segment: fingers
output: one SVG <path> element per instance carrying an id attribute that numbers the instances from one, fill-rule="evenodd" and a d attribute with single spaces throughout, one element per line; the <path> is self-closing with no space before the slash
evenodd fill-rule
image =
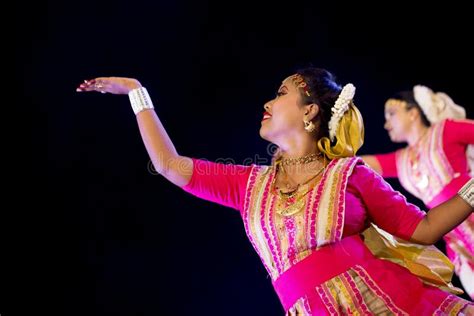
<path id="1" fill-rule="evenodd" d="M 105 79 L 103 78 L 97 78 L 89 80 L 84 80 L 84 82 L 79 85 L 76 89 L 77 92 L 82 92 L 95 91 L 103 93 L 107 93 L 107 83 Z"/>

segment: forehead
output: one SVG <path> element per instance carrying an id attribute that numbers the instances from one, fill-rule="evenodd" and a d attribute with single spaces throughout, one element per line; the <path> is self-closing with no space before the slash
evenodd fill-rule
<path id="1" fill-rule="evenodd" d="M 395 109 L 406 108 L 407 102 L 402 100 L 394 99 L 388 99 L 385 104 L 385 109 Z"/>
<path id="2" fill-rule="evenodd" d="M 288 87 L 297 87 L 304 83 L 304 80 L 302 76 L 298 74 L 294 74 L 289 76 L 283 80 L 281 85 L 283 86 L 284 85 Z"/>

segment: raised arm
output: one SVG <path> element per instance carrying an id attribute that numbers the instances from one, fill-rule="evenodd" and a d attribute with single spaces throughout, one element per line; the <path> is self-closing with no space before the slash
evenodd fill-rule
<path id="1" fill-rule="evenodd" d="M 189 183 L 193 170 L 193 163 L 192 159 L 179 155 L 161 122 L 154 110 L 150 99 L 145 89 L 138 80 L 132 78 L 116 77 L 101 77 L 90 80 L 86 80 L 75 90 L 79 92 L 95 91 L 103 93 L 120 94 L 129 95 L 136 117 L 143 142 L 157 172 L 176 185 L 182 187 Z"/>

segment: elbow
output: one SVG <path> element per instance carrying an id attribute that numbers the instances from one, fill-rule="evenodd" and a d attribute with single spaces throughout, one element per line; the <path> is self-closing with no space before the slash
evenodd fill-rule
<path id="1" fill-rule="evenodd" d="M 175 176 L 175 172 L 170 168 L 165 166 L 161 166 L 153 163 L 150 163 L 150 173 L 153 175 L 159 175 L 163 177 L 169 181 L 173 183 L 175 182 L 173 180 Z"/>
<path id="2" fill-rule="evenodd" d="M 160 164 L 150 160 L 148 163 L 148 164 L 147 168 L 150 174 L 155 175 L 164 175 L 168 173 L 169 171 L 170 170 L 166 170 L 166 167 Z"/>
<path id="3" fill-rule="evenodd" d="M 441 237 L 432 235 L 433 234 L 427 234 L 420 236 L 418 235 L 412 236 L 411 241 L 416 243 L 419 244 L 429 246 L 429 245 L 433 245 L 440 240 Z"/>
<path id="4" fill-rule="evenodd" d="M 179 156 L 151 156 L 151 160 L 149 163 L 149 168 L 150 172 L 154 175 L 161 175 L 165 177 L 167 177 L 173 174 L 175 170 L 176 166 L 176 161 L 179 161 Z"/>
<path id="5" fill-rule="evenodd" d="M 439 241 L 443 236 L 445 232 L 442 231 L 431 222 L 429 217 L 425 216 L 419 223 L 416 228 L 411 237 L 412 241 L 422 245 L 432 245 Z"/>
<path id="6" fill-rule="evenodd" d="M 424 239 L 420 240 L 414 240 L 416 243 L 427 246 L 432 245 L 433 245 L 439 240 L 429 239 Z"/>
<path id="7" fill-rule="evenodd" d="M 443 236 L 432 236 L 428 238 L 427 237 L 427 241 L 426 239 L 424 245 L 433 245 L 437 243 L 442 237 Z"/>
<path id="8" fill-rule="evenodd" d="M 186 157 L 178 157 L 169 159 L 165 163 L 162 161 L 154 162 L 153 164 L 155 172 L 154 174 L 159 174 L 165 178 L 172 183 L 176 185 L 181 187 L 189 183 L 190 180 L 193 173 L 193 163 L 191 159 Z"/>

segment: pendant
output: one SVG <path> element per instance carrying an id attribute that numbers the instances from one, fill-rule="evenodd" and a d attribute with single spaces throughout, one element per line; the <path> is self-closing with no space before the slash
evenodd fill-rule
<path id="1" fill-rule="evenodd" d="M 298 200 L 294 203 L 288 206 L 285 205 L 285 207 L 281 209 L 277 209 L 277 213 L 283 216 L 291 216 L 301 211 L 304 207 L 306 203 L 305 199 L 304 198 Z"/>
<path id="2" fill-rule="evenodd" d="M 427 188 L 429 184 L 429 179 L 426 173 L 421 170 L 420 165 L 419 163 L 421 158 L 420 155 L 420 151 L 418 150 L 414 156 L 410 158 L 409 163 L 412 170 L 412 178 L 416 187 L 419 189 L 417 190 L 423 190 Z"/>
<path id="3" fill-rule="evenodd" d="M 422 190 L 427 188 L 429 184 L 429 180 L 427 175 L 425 174 L 420 174 L 419 176 L 418 174 L 416 185 L 419 189 L 423 189 Z"/>

